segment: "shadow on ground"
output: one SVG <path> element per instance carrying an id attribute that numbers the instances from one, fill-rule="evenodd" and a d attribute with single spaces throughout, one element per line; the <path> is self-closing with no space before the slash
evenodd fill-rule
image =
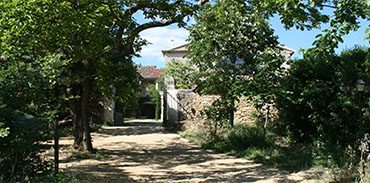
<path id="1" fill-rule="evenodd" d="M 107 163 L 105 164 L 101 164 L 93 166 L 88 165 L 86 166 L 81 166 L 70 168 L 66 167 L 68 169 L 63 172 L 68 176 L 73 179 L 68 181 L 69 182 L 79 182 L 90 183 L 94 182 L 101 183 L 132 182 L 138 182 L 128 176 L 128 173 L 124 172 L 123 171 L 116 168 Z"/>
<path id="2" fill-rule="evenodd" d="M 91 181 L 96 182 L 289 182 L 299 182 L 302 180 L 313 179 L 316 175 L 301 175 L 298 177 L 278 170 L 265 165 L 233 157 L 207 150 L 202 149 L 189 143 L 176 134 L 169 133 L 165 133 L 163 128 L 158 125 L 149 125 L 135 126 L 135 123 L 130 126 L 104 128 L 97 133 L 93 134 L 95 145 L 98 151 L 99 156 L 88 159 L 80 159 L 70 156 L 63 159 L 62 164 L 70 171 L 78 172 L 83 176 L 88 176 L 87 182 Z"/>
<path id="3" fill-rule="evenodd" d="M 97 136 L 104 136 L 108 137 L 113 136 L 122 136 L 141 135 L 157 133 L 166 133 L 161 126 L 123 126 L 121 127 L 109 127 L 101 129 L 98 131 Z"/>

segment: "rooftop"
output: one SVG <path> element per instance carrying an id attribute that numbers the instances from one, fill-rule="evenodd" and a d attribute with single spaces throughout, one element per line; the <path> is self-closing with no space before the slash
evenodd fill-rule
<path id="1" fill-rule="evenodd" d="M 163 73 L 161 69 L 156 68 L 156 66 L 142 66 L 138 68 L 138 72 L 142 78 L 149 79 L 156 79 L 160 77 L 160 76 L 164 74 Z"/>

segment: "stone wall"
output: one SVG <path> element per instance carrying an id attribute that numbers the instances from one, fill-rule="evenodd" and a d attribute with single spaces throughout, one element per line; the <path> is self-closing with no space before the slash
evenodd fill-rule
<path id="1" fill-rule="evenodd" d="M 257 112 L 250 100 L 249 100 L 246 98 L 241 98 L 239 102 L 237 104 L 236 103 L 237 109 L 234 116 L 235 120 L 234 118 L 236 124 L 240 123 L 252 125 L 255 125 L 256 116 L 256 112 Z"/>
<path id="2" fill-rule="evenodd" d="M 188 120 L 203 117 L 204 113 L 204 112 L 213 102 L 214 101 L 220 97 L 216 95 L 202 95 L 202 96 L 196 93 L 191 90 L 179 90 L 177 96 L 179 103 L 180 120 Z"/>
<path id="3" fill-rule="evenodd" d="M 179 104 L 179 112 L 181 121 L 186 120 L 192 120 L 205 117 L 204 111 L 216 100 L 220 97 L 216 95 L 200 95 L 196 93 L 191 90 L 178 90 L 177 97 Z M 255 120 L 254 119 L 255 109 L 250 102 L 246 99 L 242 99 L 236 104 L 237 110 L 235 113 L 235 123 L 241 123 L 254 124 Z"/>

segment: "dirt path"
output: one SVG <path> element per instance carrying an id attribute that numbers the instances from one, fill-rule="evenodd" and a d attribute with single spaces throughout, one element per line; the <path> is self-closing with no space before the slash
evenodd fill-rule
<path id="1" fill-rule="evenodd" d="M 93 133 L 94 146 L 99 152 L 95 159 L 83 159 L 63 153 L 61 155 L 61 167 L 80 174 L 85 174 L 90 179 L 86 182 L 319 182 L 313 179 L 317 177 L 310 171 L 287 174 L 280 172 L 275 169 L 249 161 L 202 149 L 196 146 L 191 144 L 177 134 L 165 132 L 159 124 L 154 125 L 150 125 L 146 123 L 138 123 L 134 126 L 114 127 L 107 127 L 102 129 L 97 133 Z M 63 138 L 60 143 L 67 146 L 71 144 L 72 140 L 68 138 Z"/>

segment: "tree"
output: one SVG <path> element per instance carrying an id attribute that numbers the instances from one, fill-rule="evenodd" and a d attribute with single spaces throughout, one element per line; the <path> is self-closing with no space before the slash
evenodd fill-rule
<path id="1" fill-rule="evenodd" d="M 216 0 L 204 7 L 196 18 L 196 23 L 191 29 L 190 40 L 191 42 L 189 46 L 191 52 L 190 57 L 199 67 L 202 73 L 208 73 L 203 75 L 208 81 L 202 80 L 198 86 L 222 95 L 225 100 L 225 110 L 230 110 L 229 114 L 230 122 L 232 121 L 234 102 L 238 96 L 247 94 L 251 92 L 261 97 L 264 104 L 266 102 L 271 103 L 275 97 L 272 91 L 276 91 L 281 72 L 279 66 L 282 62 L 277 53 L 276 49 L 262 57 L 260 51 L 276 48 L 277 43 L 276 40 L 271 39 L 273 31 L 266 22 L 270 17 L 278 15 L 286 28 L 289 29 L 294 27 L 302 30 L 309 30 L 319 28 L 324 24 L 328 24 L 328 28 L 323 30 L 322 34 L 317 35 L 316 39 L 313 43 L 313 48 L 305 51 L 305 55 L 313 55 L 321 57 L 325 57 L 333 55 L 335 49 L 342 40 L 341 37 L 359 28 L 359 19 L 364 18 L 369 19 L 369 4 L 362 0 L 349 1 L 345 0 L 332 1 L 326 0 L 301 1 L 297 0 L 277 0 L 273 1 L 241 0 L 230 2 L 222 0 Z M 253 78 L 249 84 L 239 83 L 241 79 L 235 79 L 238 74 L 240 65 L 246 69 L 249 74 L 253 74 Z M 267 90 L 262 89 L 260 81 L 267 81 L 268 84 L 262 86 L 269 86 Z M 248 30 L 248 27 L 254 27 L 262 28 L 253 32 L 253 29 Z M 246 62 L 242 64 L 236 64 L 239 58 Z M 249 58 L 242 58 L 249 53 Z M 247 34 L 239 30 L 247 30 Z M 218 73 L 211 76 L 210 73 Z M 323 11 L 329 9 L 329 11 Z"/>
<path id="2" fill-rule="evenodd" d="M 46 64 L 37 70 L 33 67 L 21 61 L 9 60 L 5 61 L 1 61 L 0 74 L 0 137 L 0 157 L 1 161 L 0 168 L 0 180 L 7 182 L 23 181 L 26 176 L 31 180 L 36 176 L 43 175 L 50 172 L 51 168 L 49 161 L 45 161 L 41 156 L 40 151 L 44 142 L 48 139 L 50 130 L 47 123 L 53 121 L 61 119 L 57 115 L 62 115 L 65 111 L 65 103 L 56 95 L 55 91 L 51 89 L 53 81 L 52 77 L 44 77 L 44 73 L 51 71 L 48 64 Z M 34 65 L 40 66 L 37 60 Z M 55 63 L 56 59 L 53 62 L 51 59 L 49 63 Z"/>
<path id="3" fill-rule="evenodd" d="M 186 61 L 172 59 L 171 62 L 166 64 L 166 66 L 164 70 L 166 74 L 166 75 L 170 76 L 174 78 L 176 82 L 176 87 L 180 89 L 189 89 L 193 87 L 196 76 L 196 72 L 195 69 L 191 63 Z"/>
<path id="4" fill-rule="evenodd" d="M 60 91 L 60 94 L 69 99 L 69 109 L 73 122 L 75 131 L 74 136 L 74 148 L 93 151 L 89 126 L 89 114 L 88 103 L 94 88 L 98 88 L 107 96 L 121 99 L 122 103 L 129 100 L 131 95 L 136 95 L 137 76 L 136 69 L 132 63 L 132 57 L 137 56 L 141 48 L 146 42 L 140 38 L 139 33 L 150 28 L 164 26 L 176 23 L 183 27 L 185 17 L 192 14 L 199 5 L 191 2 L 177 0 L 173 1 L 159 0 L 154 2 L 148 1 L 129 1 L 125 0 L 115 1 L 101 1 L 97 0 L 91 1 L 70 0 L 54 1 L 56 0 L 22 1 L 8 1 L 0 3 L 0 34 L 1 45 L 0 52 L 7 59 L 6 64 L 12 65 L 16 62 L 23 63 L 37 71 L 40 65 L 48 65 L 51 72 L 46 73 L 49 78 L 58 70 L 45 58 L 51 58 L 60 54 L 59 60 L 56 64 L 63 63 L 64 69 L 61 77 L 56 77 L 46 83 L 48 89 Z M 141 12 L 149 22 L 139 23 L 133 16 Z M 119 96 L 113 92 L 112 87 L 124 94 Z M 30 103 L 36 103 L 30 98 Z M 53 106 L 50 100 L 48 106 Z"/>
<path id="5" fill-rule="evenodd" d="M 370 56 L 368 48 L 356 47 L 352 49 L 344 51 L 338 56 L 334 56 L 325 60 L 318 59 L 314 57 L 294 61 L 291 68 L 281 82 L 281 89 L 276 101 L 279 114 L 280 121 L 278 125 L 283 133 L 290 136 L 293 141 L 298 142 L 312 143 L 316 142 L 317 149 L 324 150 L 325 155 L 330 155 L 326 158 L 333 158 L 336 163 L 341 163 L 345 150 L 348 146 L 357 147 L 359 144 L 359 139 L 363 138 L 365 134 L 370 132 L 369 127 L 370 122 L 368 93 L 360 93 L 356 91 L 355 84 L 357 79 L 361 78 L 367 82 L 370 78 L 369 70 Z"/>
<path id="6" fill-rule="evenodd" d="M 279 15 L 282 22 L 286 29 L 290 29 L 294 27 L 297 29 L 304 30 L 321 29 L 323 25 L 327 25 L 327 28 L 323 29 L 321 33 L 316 36 L 316 39 L 313 43 L 313 48 L 306 50 L 305 54 L 312 53 L 315 55 L 321 56 L 328 55 L 333 56 L 339 43 L 343 42 L 342 37 L 348 34 L 352 31 L 358 30 L 359 26 L 359 19 L 365 19 L 369 20 L 370 16 L 370 10 L 368 1 L 364 0 L 313 0 L 309 1 L 289 0 L 260 1 L 256 0 L 249 1 L 250 5 L 253 5 L 255 11 L 260 13 L 267 19 L 272 16 Z"/>
<path id="7" fill-rule="evenodd" d="M 221 96 L 221 101 L 216 103 L 222 105 L 221 109 L 228 112 L 222 113 L 225 118 L 229 119 L 229 123 L 232 127 L 234 119 L 235 103 L 241 95 L 247 95 L 249 86 L 251 79 L 255 73 L 259 68 L 263 67 L 262 60 L 267 54 L 279 57 L 279 54 L 272 54 L 279 51 L 277 39 L 273 34 L 273 31 L 266 20 L 260 14 L 253 11 L 253 7 L 249 6 L 243 1 L 228 1 L 220 0 L 213 4 L 204 6 L 200 12 L 196 17 L 196 24 L 190 30 L 190 41 L 189 48 L 190 52 L 189 57 L 193 63 L 197 65 L 199 69 L 200 80 L 197 86 L 205 93 L 213 93 Z"/>
<path id="8" fill-rule="evenodd" d="M 2 30 L 2 48 L 1 52 L 7 59 L 6 64 L 12 65 L 18 62 L 23 63 L 28 68 L 32 69 L 35 73 L 41 72 L 41 75 L 34 75 L 33 79 L 41 81 L 45 87 L 41 87 L 37 85 L 31 87 L 44 92 L 46 98 L 63 96 L 69 99 L 69 108 L 75 129 L 75 140 L 74 147 L 79 148 L 83 145 L 86 150 L 93 151 L 88 123 L 88 113 L 87 104 L 92 90 L 95 71 L 99 63 L 103 61 L 102 55 L 109 38 L 105 26 L 110 25 L 104 19 L 104 9 L 98 9 L 90 4 L 79 4 L 78 1 L 71 3 L 67 1 L 44 1 L 17 1 L 5 2 L 1 4 L 4 10 L 1 14 Z M 50 106 L 56 109 L 57 105 L 54 100 L 34 101 L 29 97 L 29 103 L 35 103 L 35 109 L 41 105 Z M 59 92 L 59 96 L 54 93 L 48 91 L 55 91 Z M 58 65 L 64 66 L 61 71 Z M 68 93 L 64 92 L 69 89 Z M 45 72 L 42 71 L 45 67 Z"/>

